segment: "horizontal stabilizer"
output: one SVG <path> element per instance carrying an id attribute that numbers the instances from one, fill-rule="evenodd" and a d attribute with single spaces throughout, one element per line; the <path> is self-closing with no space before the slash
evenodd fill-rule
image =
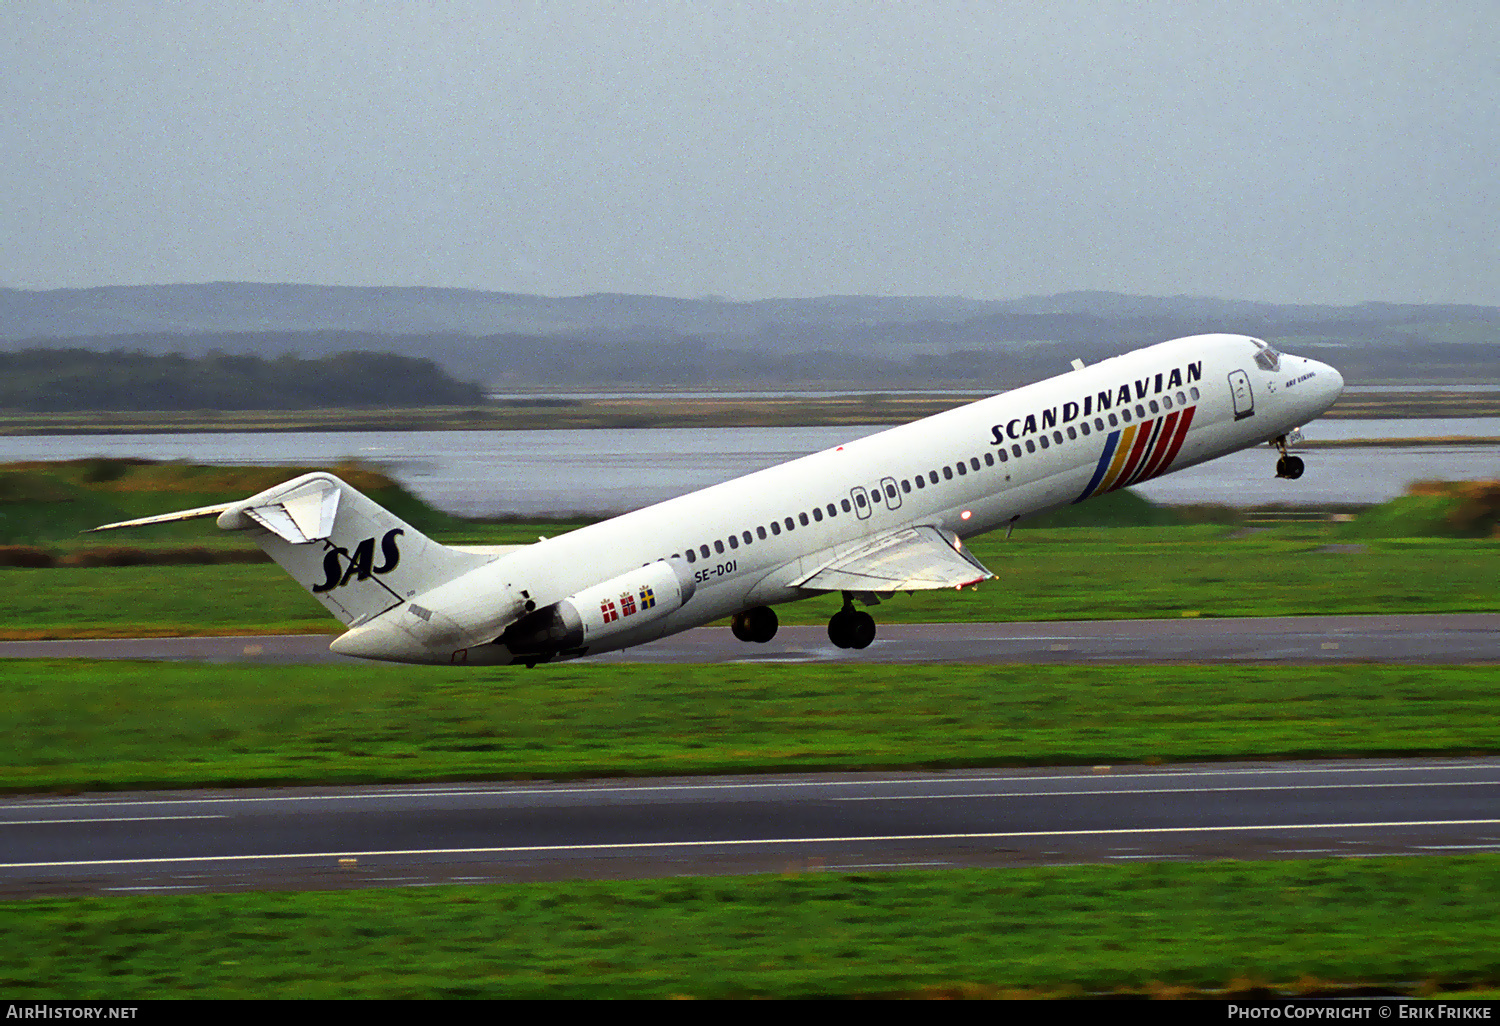
<path id="1" fill-rule="evenodd" d="M 817 591 L 886 592 L 958 588 L 992 578 L 993 574 L 968 553 L 959 548 L 935 527 L 923 526 L 895 532 L 852 552 L 846 553 L 817 571 L 794 583 L 797 587 Z"/>
<path id="2" fill-rule="evenodd" d="M 212 506 L 197 508 L 98 526 L 81 533 L 90 533 L 102 531 L 182 521 L 217 516 L 235 504 L 231 502 Z"/>
<path id="3" fill-rule="evenodd" d="M 332 533 L 339 505 L 340 488 L 329 478 L 314 478 L 277 496 L 276 501 L 243 507 L 241 512 L 255 522 L 291 544 L 302 544 L 328 538 Z"/>

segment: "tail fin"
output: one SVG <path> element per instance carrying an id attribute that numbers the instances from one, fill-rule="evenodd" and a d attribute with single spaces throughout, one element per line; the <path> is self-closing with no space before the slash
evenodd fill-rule
<path id="1" fill-rule="evenodd" d="M 352 628 L 403 603 L 412 596 L 448 582 L 495 559 L 494 555 L 463 552 L 436 543 L 337 477 L 312 472 L 238 502 L 106 525 L 101 530 L 217 515 L 218 527 L 227 530 L 249 530 L 257 544 L 343 623 Z"/>
<path id="2" fill-rule="evenodd" d="M 410 597 L 450 581 L 491 561 L 495 557 L 458 551 L 436 543 L 334 475 L 315 472 L 284 483 L 227 508 L 218 516 L 218 526 L 227 530 L 251 529 L 256 543 L 346 626 L 354 627 L 406 601 Z"/>

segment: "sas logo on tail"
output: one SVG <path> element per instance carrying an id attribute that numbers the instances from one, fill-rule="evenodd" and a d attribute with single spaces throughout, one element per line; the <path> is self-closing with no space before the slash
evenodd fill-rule
<path id="1" fill-rule="evenodd" d="M 325 553 L 323 561 L 325 581 L 312 587 L 313 593 L 324 593 L 349 583 L 351 579 L 362 581 L 367 580 L 373 575 L 383 575 L 395 569 L 399 563 L 400 554 L 396 539 L 405 532 L 401 529 L 391 529 L 380 538 L 382 563 L 374 566 L 375 548 L 375 537 L 363 539 L 351 553 L 342 547 L 333 546 Z"/>

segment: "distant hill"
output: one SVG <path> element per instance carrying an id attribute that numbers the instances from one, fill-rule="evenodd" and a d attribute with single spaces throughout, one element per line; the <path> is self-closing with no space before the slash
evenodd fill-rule
<path id="1" fill-rule="evenodd" d="M 1368 303 L 1351 306 L 1284 305 L 1194 296 L 1148 297 L 1089 291 L 993 302 L 951 297 L 836 296 L 739 302 L 613 294 L 555 297 L 422 287 L 361 288 L 288 284 L 211 283 L 38 291 L 0 289 L 0 349 L 66 348 L 200 356 L 212 353 L 321 358 L 348 351 L 382 352 L 435 361 L 455 378 L 501 388 L 630 385 L 688 385 L 746 387 L 1006 387 L 1058 372 L 1074 357 L 1090 362 L 1159 340 L 1206 331 L 1244 331 L 1338 364 L 1350 382 L 1433 380 L 1500 381 L 1500 307 Z"/>
<path id="2" fill-rule="evenodd" d="M 932 322 L 956 324 L 986 319 L 1054 315 L 1112 320 L 1142 319 L 1201 324 L 1312 325 L 1339 322 L 1410 325 L 1464 320 L 1500 326 L 1500 308 L 1450 305 L 1431 306 L 1373 303 L 1344 307 L 1275 304 L 1191 296 L 1145 297 L 1103 292 L 1075 292 L 1002 301 L 981 301 L 955 297 L 893 297 L 843 296 L 734 302 L 717 298 L 687 299 L 621 294 L 557 297 L 425 287 L 358 287 L 222 282 L 31 291 L 0 288 L 0 339 L 57 338 L 155 333 L 196 334 L 227 332 L 365 332 L 392 335 L 461 334 L 473 335 L 667 332 L 684 335 L 746 337 L 796 325 L 827 329 Z"/>

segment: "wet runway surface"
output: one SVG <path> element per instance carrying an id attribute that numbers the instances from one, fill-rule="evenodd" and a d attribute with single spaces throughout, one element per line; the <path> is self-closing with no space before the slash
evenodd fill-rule
<path id="1" fill-rule="evenodd" d="M 762 645 L 737 642 L 727 628 L 702 628 L 621 652 L 595 657 L 594 661 L 638 663 L 825 662 L 930 663 L 1251 662 L 1314 664 L 1357 661 L 1443 664 L 1500 662 L 1500 614 L 1388 615 L 1000 623 L 880 624 L 875 644 L 862 652 L 834 648 L 823 626 L 783 626 L 772 641 Z M 0 658 L 93 658 L 282 663 L 360 663 L 328 652 L 328 634 L 218 638 L 115 639 L 0 643 Z"/>
<path id="2" fill-rule="evenodd" d="M 415 886 L 530 880 L 1123 862 L 1136 860 L 1267 859 L 1500 852 L 1500 758 L 1455 760 L 1377 760 L 808 775 L 269 789 L 0 799 L 0 897 L 53 893 L 189 893 L 202 891 Z"/>

